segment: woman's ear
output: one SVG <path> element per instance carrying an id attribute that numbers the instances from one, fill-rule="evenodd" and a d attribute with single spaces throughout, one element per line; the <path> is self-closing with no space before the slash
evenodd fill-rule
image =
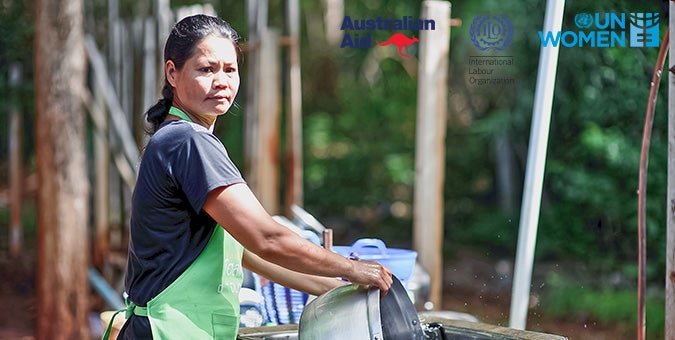
<path id="1" fill-rule="evenodd" d="M 165 72 L 167 80 L 172 87 L 176 87 L 176 76 L 177 70 L 175 65 L 173 61 L 171 60 L 167 60 L 165 64 Z"/>

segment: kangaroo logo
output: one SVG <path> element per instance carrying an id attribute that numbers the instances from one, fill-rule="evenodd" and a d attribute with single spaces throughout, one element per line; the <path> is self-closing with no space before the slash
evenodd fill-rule
<path id="1" fill-rule="evenodd" d="M 407 49 L 413 44 L 419 41 L 414 35 L 412 38 L 409 38 L 405 35 L 401 33 L 394 33 L 388 40 L 384 42 L 380 42 L 376 40 L 376 43 L 380 46 L 386 46 L 392 44 L 398 47 L 399 55 L 407 58 L 411 58 L 411 56 L 403 53 L 403 48 Z"/>

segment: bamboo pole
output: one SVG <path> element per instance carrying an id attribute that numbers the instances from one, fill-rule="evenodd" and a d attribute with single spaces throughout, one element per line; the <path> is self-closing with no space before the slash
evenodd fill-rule
<path id="1" fill-rule="evenodd" d="M 443 208 L 444 204 L 443 193 L 445 154 L 445 141 L 447 122 L 447 110 L 450 27 L 449 23 L 451 8 L 450 3 L 445 1 L 426 1 L 422 2 L 421 18 L 432 19 L 436 21 L 436 30 L 420 32 L 419 69 L 417 115 L 415 165 L 416 174 L 414 192 L 414 247 L 417 251 L 420 264 L 429 272 L 431 279 L 429 299 L 437 309 L 442 308 L 442 274 Z"/>

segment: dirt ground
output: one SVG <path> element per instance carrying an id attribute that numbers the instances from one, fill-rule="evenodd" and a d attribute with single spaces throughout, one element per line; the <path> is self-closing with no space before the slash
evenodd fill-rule
<path id="1" fill-rule="evenodd" d="M 508 264 L 494 263 L 470 253 L 466 253 L 445 264 L 443 309 L 467 313 L 477 317 L 481 322 L 503 326 L 508 326 L 510 281 L 498 273 L 509 269 Z M 0 340 L 25 340 L 34 339 L 35 319 L 35 254 L 28 249 L 35 249 L 29 246 L 20 259 L 12 261 L 4 250 L 0 254 L 0 297 L 3 306 L 0 310 Z M 528 330 L 566 336 L 570 339 L 616 340 L 636 338 L 634 332 L 618 325 L 602 325 L 591 319 L 565 319 L 548 317 L 536 306 L 530 310 L 527 326 Z"/>

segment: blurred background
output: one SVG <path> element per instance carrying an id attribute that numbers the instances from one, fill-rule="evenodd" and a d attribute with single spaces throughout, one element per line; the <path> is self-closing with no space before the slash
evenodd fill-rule
<path id="1" fill-rule="evenodd" d="M 586 339 L 633 339 L 635 334 L 637 273 L 637 189 L 641 139 L 649 91 L 658 48 L 596 47 L 560 48 L 531 293 L 528 329 Z M 507 325 L 511 283 L 541 41 L 537 33 L 543 26 L 545 1 L 451 1 L 453 19 L 458 19 L 451 29 L 443 217 L 443 309 L 469 313 L 490 324 Z M 299 39 L 302 88 L 302 182 L 304 208 L 334 232 L 334 244 L 348 245 L 362 237 L 381 238 L 391 247 L 412 248 L 418 53 L 419 44 L 412 44 L 407 51 L 413 58 L 401 58 L 395 48 L 340 48 L 344 33 L 339 27 L 345 14 L 355 18 L 419 18 L 422 1 L 368 0 L 300 1 Z M 227 20 L 241 34 L 243 43 L 242 84 L 235 107 L 217 122 L 215 134 L 223 141 L 235 163 L 246 173 L 245 116 L 251 87 L 247 85 L 248 67 L 256 61 L 247 55 L 250 27 L 245 1 L 173 1 L 86 0 L 83 12 L 84 31 L 90 42 L 87 83 L 92 95 L 86 114 L 85 151 L 89 181 L 91 248 L 80 250 L 115 288 L 121 288 L 125 262 L 130 170 L 134 168 L 124 144 L 144 145 L 142 113 L 157 99 L 157 88 L 143 86 L 145 77 L 161 75 L 157 62 L 163 41 L 149 46 L 143 36 L 167 33 L 173 23 L 161 26 L 162 11 L 198 5 Z M 34 57 L 36 10 L 35 0 L 0 0 L 0 250 L 0 295 L 6 303 L 0 316 L 0 338 L 31 338 L 35 332 L 35 270 L 37 241 L 36 112 Z M 657 103 L 652 134 L 647 191 L 647 337 L 663 338 L 666 243 L 667 87 L 663 81 Z M 514 64 L 501 68 L 513 82 L 505 85 L 478 86 L 470 82 L 470 57 L 482 54 L 471 41 L 470 28 L 476 15 L 503 15 L 509 18 L 515 34 L 508 48 L 497 54 L 511 56 Z M 578 30 L 573 21 L 576 13 L 633 12 L 659 12 L 661 37 L 667 29 L 669 2 L 653 0 L 614 0 L 610 1 L 567 1 L 563 23 L 564 30 Z M 97 85 L 92 46 L 98 52 L 119 99 L 119 112 L 128 120 L 131 141 L 112 132 L 101 133 L 94 110 L 111 94 Z M 21 202 L 21 249 L 12 251 L 10 213 L 10 157 L 13 141 L 19 141 Z M 268 0 L 268 25 L 286 34 L 285 1 Z M 104 178 L 108 192 L 103 221 L 96 214 L 97 178 Z M 286 131 L 280 130 L 278 150 L 279 160 L 287 156 Z M 280 181 L 277 193 L 281 207 L 287 199 L 285 181 Z M 91 310 L 100 311 L 105 304 L 92 292 Z M 21 128 L 12 130 L 12 114 L 19 112 Z M 109 163 L 97 163 L 97 157 L 107 148 Z M 97 230 L 107 230 L 108 240 L 96 240 Z M 283 49 L 278 58 L 288 60 L 289 54 Z M 281 94 L 289 93 L 288 84 L 282 83 Z M 289 110 L 283 98 L 282 116 Z M 288 77 L 288 69 L 281 68 L 281 77 Z M 143 59 L 148 48 L 155 54 Z"/>

